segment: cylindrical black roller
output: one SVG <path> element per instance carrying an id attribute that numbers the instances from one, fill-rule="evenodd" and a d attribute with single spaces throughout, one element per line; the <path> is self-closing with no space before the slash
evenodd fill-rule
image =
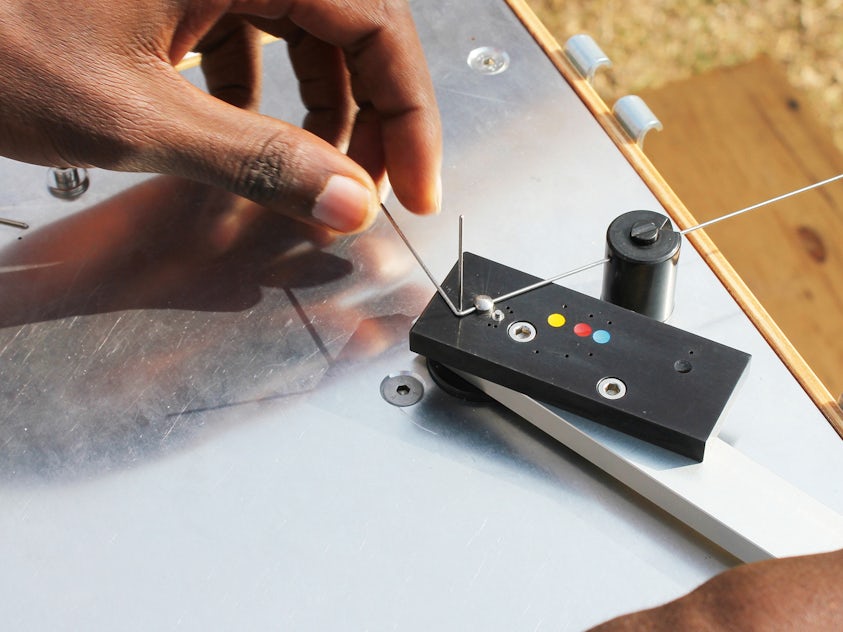
<path id="1" fill-rule="evenodd" d="M 677 268 L 682 235 L 673 230 L 670 219 L 660 213 L 644 210 L 634 210 L 621 215 L 610 224 L 607 233 L 606 255 L 610 259 L 604 269 L 602 299 L 661 321 L 666 320 L 673 310 Z"/>

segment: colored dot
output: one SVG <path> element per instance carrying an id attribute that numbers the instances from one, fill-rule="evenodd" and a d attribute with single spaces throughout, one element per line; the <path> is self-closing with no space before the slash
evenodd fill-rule
<path id="1" fill-rule="evenodd" d="M 582 337 L 586 337 L 591 335 L 593 330 L 588 324 L 584 323 L 579 323 L 574 326 L 574 333 L 578 336 Z"/>
<path id="2" fill-rule="evenodd" d="M 555 328 L 559 328 L 565 325 L 566 319 L 563 315 L 558 313 L 555 313 L 548 316 L 547 321 L 550 326 Z"/>
<path id="3" fill-rule="evenodd" d="M 593 333 L 593 339 L 596 343 L 601 344 L 605 344 L 609 342 L 611 338 L 611 334 L 605 330 L 598 330 Z"/>

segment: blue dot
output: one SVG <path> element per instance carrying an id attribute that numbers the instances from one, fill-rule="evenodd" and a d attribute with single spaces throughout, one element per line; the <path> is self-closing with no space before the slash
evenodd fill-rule
<path id="1" fill-rule="evenodd" d="M 599 344 L 605 344 L 609 342 L 611 338 L 611 336 L 609 332 L 605 330 L 598 330 L 594 332 L 592 337 L 595 342 Z"/>

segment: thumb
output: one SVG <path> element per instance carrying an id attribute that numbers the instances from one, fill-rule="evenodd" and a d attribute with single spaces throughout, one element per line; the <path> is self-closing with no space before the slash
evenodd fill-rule
<path id="1" fill-rule="evenodd" d="M 363 168 L 324 140 L 291 124 L 230 105 L 205 93 L 177 76 L 178 88 L 167 91 L 167 103 L 162 112 L 165 127 L 156 137 L 156 170 L 222 187 L 280 213 L 344 233 L 363 231 L 374 221 L 379 209 L 379 197 L 373 180 Z"/>

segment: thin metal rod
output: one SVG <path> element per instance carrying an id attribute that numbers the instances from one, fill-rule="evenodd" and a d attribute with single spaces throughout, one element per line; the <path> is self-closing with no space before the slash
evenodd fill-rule
<path id="1" fill-rule="evenodd" d="M 451 311 L 458 317 L 471 313 L 472 309 L 466 312 L 457 309 L 442 287 L 436 280 L 430 271 L 389 212 L 383 203 L 381 203 L 381 208 L 387 218 L 395 230 L 412 254 L 418 263 L 435 287 L 437 291 L 446 303 Z"/>
<path id="2" fill-rule="evenodd" d="M 717 218 L 713 219 L 680 231 L 679 234 L 682 235 L 698 230 L 713 224 L 742 214 L 768 205 L 831 183 L 835 181 L 843 179 L 843 173 L 833 177 L 802 188 L 773 198 L 753 205 Z"/>
<path id="3" fill-rule="evenodd" d="M 457 317 L 463 317 L 475 312 L 476 308 L 472 306 L 466 309 L 458 309 L 450 299 L 443 288 L 435 279 L 432 274 L 388 210 L 382 203 L 381 208 L 392 226 L 419 264 L 449 308 Z M 558 280 L 607 263 L 609 259 L 605 258 L 558 274 L 549 278 L 492 299 L 495 303 L 513 298 L 552 283 Z M 462 247 L 459 252 L 462 253 Z"/>
<path id="4" fill-rule="evenodd" d="M 459 312 L 463 311 L 464 279 L 463 238 L 464 217 L 461 213 L 459 217 L 458 244 L 458 279 L 459 301 Z"/>
<path id="5" fill-rule="evenodd" d="M 567 271 L 525 287 L 503 295 L 493 299 L 495 303 L 513 298 L 548 285 L 558 280 L 587 270 L 604 264 L 608 262 L 610 258 L 605 258 L 590 263 Z"/>
<path id="6" fill-rule="evenodd" d="M 16 228 L 23 230 L 29 229 L 29 224 L 25 222 L 4 218 L 0 218 L 0 224 L 1 224 Z"/>

